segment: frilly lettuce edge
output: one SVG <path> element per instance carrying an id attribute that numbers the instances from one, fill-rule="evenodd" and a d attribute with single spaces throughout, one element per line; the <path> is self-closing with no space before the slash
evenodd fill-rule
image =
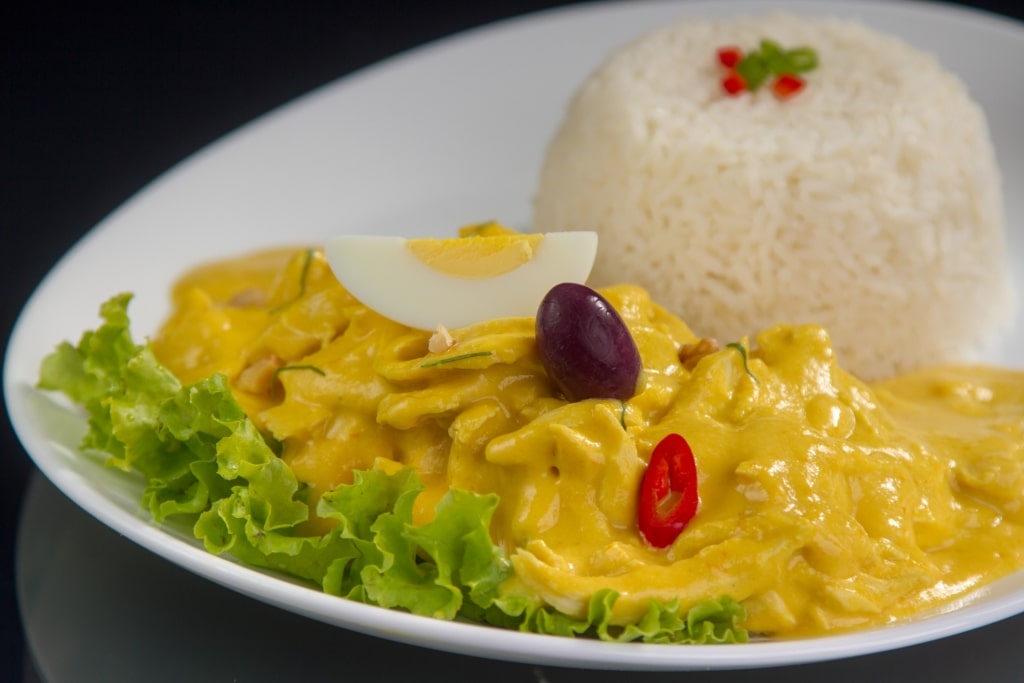
<path id="1" fill-rule="evenodd" d="M 146 482 L 141 503 L 158 523 L 173 517 L 192 521 L 194 534 L 212 554 L 226 553 L 247 564 L 277 571 L 313 583 L 328 594 L 435 618 L 483 623 L 535 633 L 599 638 L 604 641 L 701 644 L 746 642 L 749 634 L 740 625 L 746 616 L 743 605 L 728 597 L 706 601 L 682 613 L 678 601 L 652 601 L 645 615 L 633 625 L 613 625 L 612 608 L 618 596 L 612 589 L 595 592 L 583 619 L 566 615 L 532 598 L 501 590 L 513 573 L 507 555 L 491 540 L 488 526 L 499 497 L 452 489 L 438 504 L 433 521 L 419 525 L 412 523 L 413 502 L 423 486 L 411 467 L 390 474 L 376 470 L 356 471 L 354 481 L 324 494 L 316 505 L 319 516 L 338 520 L 335 528 L 321 536 L 300 535 L 298 528 L 310 515 L 303 486 L 233 398 L 225 375 L 216 375 L 185 387 L 157 361 L 149 347 L 133 342 L 127 308 L 133 295 L 125 293 L 110 298 L 99 310 L 104 324 L 83 334 L 78 344 L 62 343 L 40 365 L 39 389 L 62 392 L 87 411 L 88 429 L 81 450 L 104 452 L 110 466 L 141 472 Z"/>

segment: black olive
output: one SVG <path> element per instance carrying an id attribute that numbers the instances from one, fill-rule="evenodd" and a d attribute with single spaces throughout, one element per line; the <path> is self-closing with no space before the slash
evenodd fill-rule
<path id="1" fill-rule="evenodd" d="M 552 288 L 540 303 L 536 318 L 536 341 L 541 360 L 551 379 L 568 400 L 575 401 L 591 398 L 627 400 L 635 394 L 641 368 L 640 355 L 632 335 L 619 314 L 604 297 L 590 287 L 574 283 L 562 283 Z"/>

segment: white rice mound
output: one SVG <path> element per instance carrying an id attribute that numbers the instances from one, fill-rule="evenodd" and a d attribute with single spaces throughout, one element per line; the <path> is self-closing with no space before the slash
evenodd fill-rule
<path id="1" fill-rule="evenodd" d="M 617 51 L 580 86 L 547 152 L 535 201 L 534 228 L 539 231 L 596 230 L 601 238 L 591 285 L 631 282 L 645 286 L 659 303 L 683 318 L 697 334 L 726 342 L 747 337 L 776 322 L 823 324 L 830 332 L 840 364 L 863 379 L 876 379 L 925 365 L 966 360 L 1005 327 L 1012 317 L 1013 297 L 1004 248 L 1004 220 L 1000 178 L 984 114 L 961 82 L 932 56 L 854 22 L 772 15 L 715 21 L 688 21 L 659 30 Z M 806 75 L 807 87 L 790 100 L 778 101 L 767 84 L 755 92 L 729 98 L 722 89 L 716 49 L 730 44 L 753 50 L 766 37 L 789 49 L 808 46 L 817 51 L 820 67 Z"/>

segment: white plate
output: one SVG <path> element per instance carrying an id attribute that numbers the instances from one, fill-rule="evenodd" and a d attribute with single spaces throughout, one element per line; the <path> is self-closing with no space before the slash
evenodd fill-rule
<path id="1" fill-rule="evenodd" d="M 460 653 L 525 662 L 623 669 L 695 669 L 756 667 L 825 660 L 882 651 L 963 632 L 1024 611 L 1024 571 L 955 609 L 888 628 L 832 637 L 731 646 L 663 646 L 564 639 L 433 620 L 342 600 L 206 553 L 187 533 L 154 526 L 139 509 L 140 482 L 72 453 L 84 429 L 84 421 L 33 388 L 40 359 L 59 342 L 96 325 L 98 305 L 116 291 L 135 291 L 132 314 L 137 336 L 153 331 L 167 312 L 168 288 L 177 274 L 200 261 L 272 244 L 318 241 L 344 231 L 437 234 L 478 219 L 495 218 L 525 226 L 542 154 L 572 90 L 612 47 L 681 16 L 722 16 L 771 8 L 856 18 L 938 54 L 947 67 L 959 73 L 987 111 L 1007 189 L 1024 187 L 1024 130 L 1019 126 L 1024 90 L 1008 86 L 1009 69 L 1024 62 L 1024 28 L 1015 22 L 947 6 L 912 3 L 707 1 L 603 4 L 552 11 L 476 30 L 413 52 L 330 85 L 247 126 L 175 167 L 110 216 L 64 257 L 32 295 L 13 333 L 5 363 L 4 393 L 12 422 L 34 462 L 65 494 L 105 524 L 166 559 L 242 593 L 322 621 L 387 638 Z M 1018 268 L 1024 259 L 1024 196 L 1007 191 L 1011 260 Z M 1016 329 L 989 357 L 992 361 L 1022 367 L 1014 351 L 1024 347 L 1024 316 L 1019 314 Z"/>

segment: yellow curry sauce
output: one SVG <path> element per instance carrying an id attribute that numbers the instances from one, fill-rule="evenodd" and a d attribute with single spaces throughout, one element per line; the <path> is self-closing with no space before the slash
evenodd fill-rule
<path id="1" fill-rule="evenodd" d="M 747 629 L 773 636 L 813 635 L 885 623 L 941 606 L 1024 565 L 1024 373 L 977 367 L 937 368 L 867 386 L 838 367 L 826 332 L 817 326 L 775 326 L 760 333 L 750 346 L 747 365 L 736 347 L 709 348 L 681 321 L 653 303 L 640 287 L 622 286 L 601 290 L 629 326 L 644 360 L 639 392 L 625 404 L 607 399 L 568 403 L 557 395 L 535 352 L 533 319 L 498 319 L 451 332 L 457 344 L 441 354 L 428 351 L 429 333 L 403 327 L 362 306 L 337 282 L 320 252 L 291 250 L 264 253 L 202 267 L 186 275 L 173 290 L 173 314 L 152 343 L 156 354 L 185 384 L 222 371 L 255 424 L 282 444 L 282 457 L 316 496 L 352 479 L 353 469 L 415 467 L 428 487 L 417 500 L 417 520 L 429 521 L 434 503 L 451 487 L 501 495 L 491 534 L 510 556 L 516 573 L 505 589 L 530 592 L 568 614 L 580 615 L 593 591 L 610 587 L 622 595 L 614 606 L 615 620 L 625 623 L 645 613 L 648 598 L 680 599 L 682 608 L 725 594 L 743 602 L 748 612 Z M 659 551 L 646 544 L 636 529 L 636 498 L 647 459 L 655 444 L 671 431 L 684 435 L 694 451 L 699 476 L 700 510 L 672 546 Z M 328 522 L 314 518 L 304 531 L 321 533 Z M 491 353 L 437 363 L 483 350 Z"/>

